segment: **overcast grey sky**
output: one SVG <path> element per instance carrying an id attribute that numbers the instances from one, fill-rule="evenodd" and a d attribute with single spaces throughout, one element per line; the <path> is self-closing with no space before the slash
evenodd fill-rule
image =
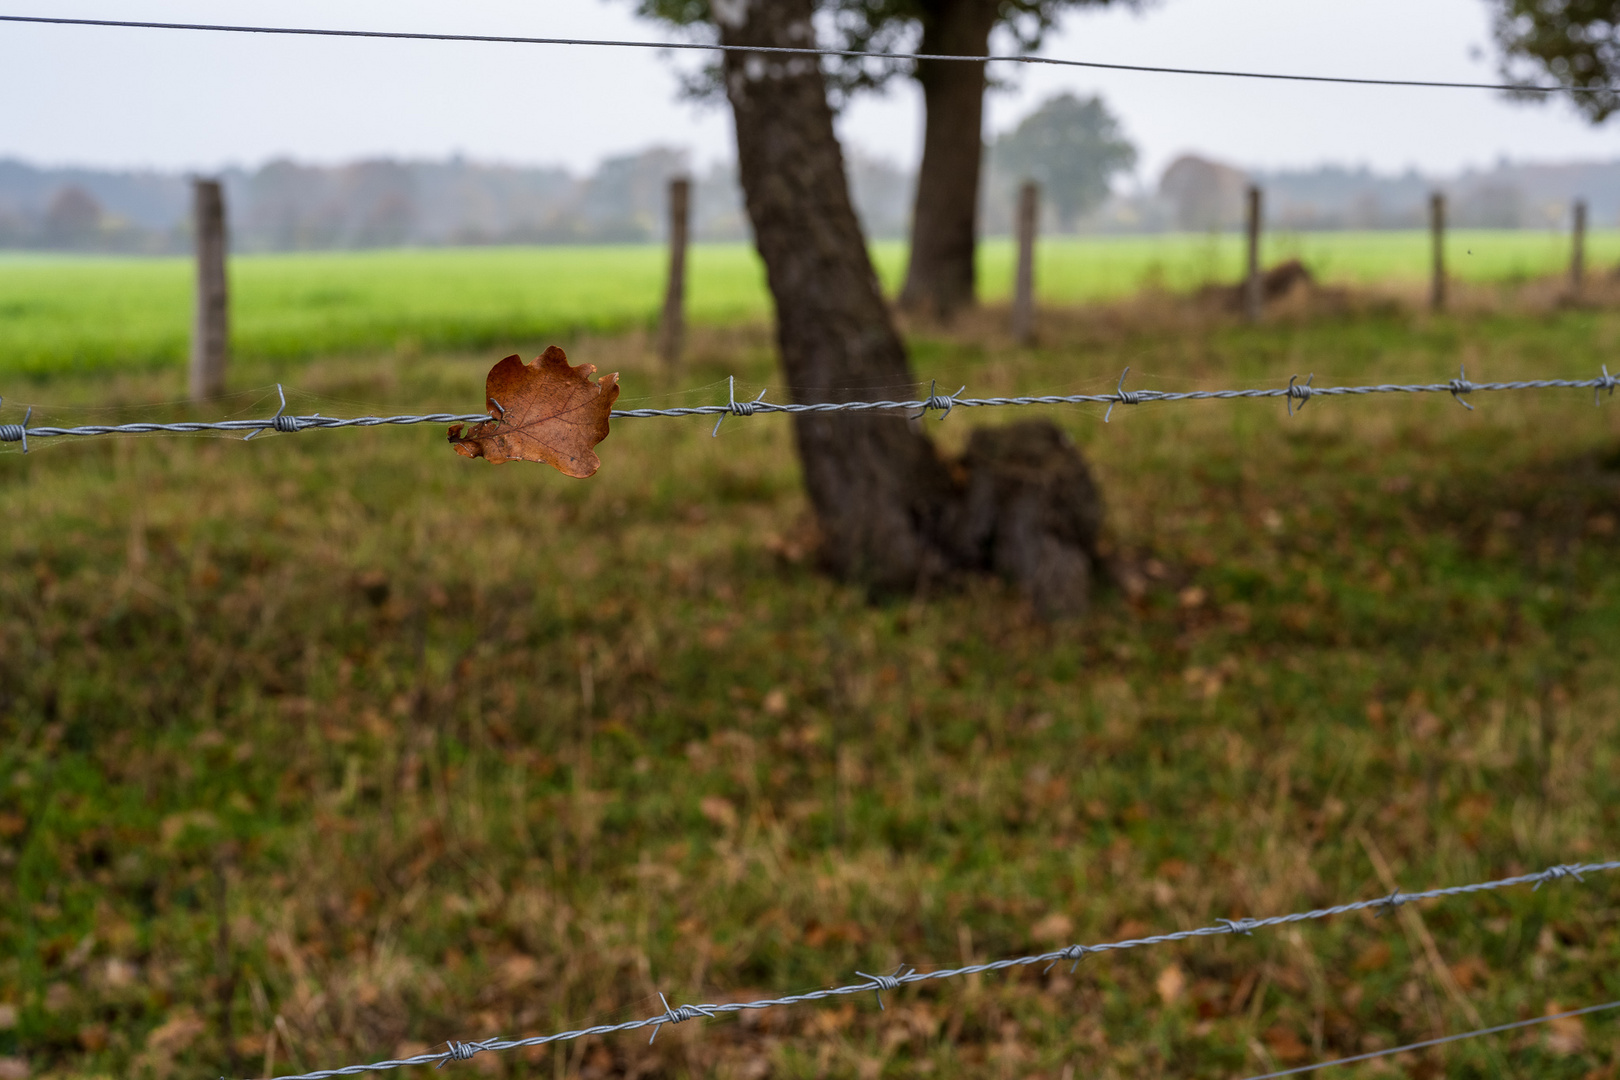
<path id="1" fill-rule="evenodd" d="M 373 155 L 440 157 L 459 152 L 478 159 L 591 168 L 603 157 L 656 143 L 689 147 L 700 163 L 733 156 L 727 112 L 677 100 L 675 69 L 697 62 L 648 50 L 257 37 L 184 32 L 0 25 L 0 154 L 42 163 L 204 169 L 283 156 L 328 163 Z M 990 95 L 988 131 L 1004 130 L 1046 96 L 1063 90 L 1104 95 L 1142 151 L 1141 176 L 1150 182 L 1174 155 L 1192 149 L 1254 167 L 1329 162 L 1446 172 L 1499 159 L 1550 161 L 1617 157 L 1620 123 L 1594 130 L 1562 103 L 1539 107 L 1513 104 L 1487 91 L 1339 87 L 1034 67 L 1006 70 L 1015 88 Z M 1488 0 L 1158 0 L 1142 12 L 1073 12 L 1043 50 L 1046 55 L 1120 62 L 1454 80 L 1493 77 Z M 669 31 L 631 17 L 629 0 L 0 0 L 0 13 L 559 36 L 659 38 Z M 844 139 L 865 151 L 910 165 L 918 154 L 920 102 L 910 84 L 856 103 L 840 121 Z"/>

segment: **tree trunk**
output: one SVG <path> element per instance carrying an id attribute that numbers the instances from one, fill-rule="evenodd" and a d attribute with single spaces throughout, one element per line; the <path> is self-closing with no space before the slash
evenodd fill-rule
<path id="1" fill-rule="evenodd" d="M 854 400 L 913 382 L 904 347 L 890 319 L 851 201 L 820 67 L 813 59 L 727 52 L 724 65 L 727 92 L 735 113 L 740 180 L 776 307 L 778 341 L 785 372 L 800 401 Z M 886 589 L 906 589 L 946 566 L 927 537 L 936 530 L 937 508 L 950 498 L 951 476 L 929 441 L 900 417 L 832 413 L 794 415 L 796 442 L 822 532 L 823 558 L 836 575 Z M 811 0 L 742 0 L 715 7 L 725 43 L 776 46 L 812 46 Z"/>
<path id="2" fill-rule="evenodd" d="M 1041 483 L 995 482 L 1001 444 L 980 441 L 977 463 L 948 464 L 907 418 L 863 413 L 794 414 L 796 445 L 819 524 L 821 560 L 835 575 L 884 591 L 901 591 L 957 569 L 997 569 L 1034 590 L 1041 576 L 1087 574 L 1094 551 L 1096 499 L 1078 456 L 1051 497 L 1028 494 Z M 776 307 L 777 337 L 785 374 L 800 402 L 855 400 L 914 384 L 903 344 L 890 318 L 851 201 L 820 66 L 811 58 L 728 52 L 723 60 L 726 90 L 734 110 L 741 185 Z M 813 44 L 812 0 L 731 0 L 713 5 L 724 43 L 733 45 L 802 46 Z M 1068 561 L 1055 569 L 1048 534 L 1086 535 L 1068 546 Z M 1072 528 L 1073 514 L 1048 502 L 1071 504 L 1091 525 Z M 1008 531 L 1000 508 L 1015 504 L 1019 525 Z M 1011 451 L 1028 474 L 1028 446 Z M 1069 525 L 1053 525 L 1052 513 L 1068 514 Z M 1076 549 L 1084 568 L 1073 570 Z M 1020 573 L 1020 559 L 1034 568 Z"/>
<path id="3" fill-rule="evenodd" d="M 924 146 L 918 173 L 907 275 L 900 297 L 901 307 L 946 319 L 961 308 L 976 302 L 975 256 L 978 200 L 983 152 L 982 121 L 986 79 L 985 65 L 955 61 L 920 61 L 916 72 L 925 100 Z M 925 54 L 986 55 L 999 5 L 992 0 L 934 0 L 926 5 L 920 51 Z"/>

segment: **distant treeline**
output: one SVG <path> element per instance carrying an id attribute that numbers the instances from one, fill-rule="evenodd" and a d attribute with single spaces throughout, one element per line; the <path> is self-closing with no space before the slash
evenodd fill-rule
<path id="1" fill-rule="evenodd" d="M 666 228 L 666 190 L 671 177 L 692 174 L 685 152 L 655 147 L 637 154 L 608 159 L 590 176 L 578 177 L 561 168 L 501 166 L 456 159 L 440 162 L 369 160 L 338 166 L 312 166 L 279 159 L 252 170 L 234 168 L 215 175 L 224 183 L 232 248 L 243 252 L 492 244 L 634 243 L 662 239 Z M 189 243 L 189 177 L 179 173 L 40 168 L 15 160 L 0 160 L 0 248 L 156 253 L 186 250 Z M 909 211 L 910 175 L 890 165 L 857 157 L 851 162 L 852 179 L 863 220 L 874 236 L 900 236 Z M 693 228 L 698 240 L 738 240 L 748 236 L 739 190 L 730 167 L 716 166 L 693 176 Z"/>
<path id="2" fill-rule="evenodd" d="M 455 159 L 439 162 L 373 160 L 338 166 L 311 166 L 283 160 L 223 172 L 233 248 L 241 252 L 487 244 L 629 243 L 660 240 L 664 235 L 666 186 L 670 177 L 694 173 L 683 151 L 655 148 L 605 161 L 592 175 L 581 177 L 560 168 L 501 166 Z M 1085 232 L 1201 231 L 1234 227 L 1241 221 L 1243 187 L 1252 180 L 1265 187 L 1268 226 L 1291 230 L 1412 228 L 1424 224 L 1431 190 L 1448 192 L 1450 222 L 1457 227 L 1543 228 L 1567 223 L 1571 201 L 1586 198 L 1595 225 L 1620 221 L 1620 162 L 1544 165 L 1506 163 L 1448 178 L 1428 178 L 1413 171 L 1394 176 L 1341 167 L 1256 173 L 1189 155 L 1170 164 L 1154 188 L 1114 194 L 1081 215 L 1052 211 L 1044 229 Z M 36 167 L 17 160 L 0 160 L 0 248 L 141 253 L 183 252 L 189 244 L 189 182 L 179 173 Z M 906 235 L 913 177 L 893 164 L 852 154 L 849 161 L 853 198 L 869 236 L 882 239 Z M 698 240 L 740 240 L 749 234 L 732 168 L 715 166 L 694 175 L 693 230 Z M 981 231 L 989 236 L 1010 232 L 1013 195 L 1020 177 L 1005 154 L 990 152 Z"/>
<path id="3" fill-rule="evenodd" d="M 1269 228 L 1300 231 L 1422 228 L 1428 221 L 1430 195 L 1439 190 L 1447 195 L 1447 223 L 1464 228 L 1567 228 L 1575 199 L 1586 199 L 1593 224 L 1620 225 L 1620 163 L 1518 164 L 1505 161 L 1488 170 L 1472 170 L 1447 178 L 1426 177 L 1413 169 L 1398 175 L 1379 175 L 1367 169 L 1325 166 L 1314 169 L 1247 173 L 1234 167 L 1194 156 L 1184 156 L 1166 168 L 1154 197 L 1142 200 L 1162 215 L 1155 224 L 1186 230 L 1235 227 L 1243 220 L 1244 188 L 1253 181 L 1265 191 L 1265 216 Z M 1130 200 L 1116 200 L 1115 211 L 1129 205 Z"/>

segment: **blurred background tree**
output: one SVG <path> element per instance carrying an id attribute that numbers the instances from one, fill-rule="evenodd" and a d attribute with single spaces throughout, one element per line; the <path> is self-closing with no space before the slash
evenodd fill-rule
<path id="1" fill-rule="evenodd" d="M 1064 92 L 1045 101 L 1014 129 L 998 137 L 991 146 L 991 171 L 1014 184 L 1030 179 L 1041 185 L 1044 198 L 1054 209 L 1060 228 L 1070 231 L 1081 216 L 1100 205 L 1109 195 L 1114 177 L 1133 168 L 1137 159 L 1136 149 L 1125 137 L 1118 121 L 1099 97 L 1082 98 Z"/>
<path id="2" fill-rule="evenodd" d="M 1620 0 L 1502 0 L 1495 22 L 1495 36 L 1502 53 L 1502 73 L 1511 81 L 1523 83 L 1541 82 L 1549 74 L 1559 85 L 1583 91 L 1569 95 L 1577 109 L 1595 123 L 1600 123 L 1620 109 Z M 1546 100 L 1551 94 L 1524 95 L 1537 100 Z"/>

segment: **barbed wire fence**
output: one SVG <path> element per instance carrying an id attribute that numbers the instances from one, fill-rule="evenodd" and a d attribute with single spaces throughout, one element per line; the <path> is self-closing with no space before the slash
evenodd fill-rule
<path id="1" fill-rule="evenodd" d="M 737 401 L 732 377 L 727 404 L 612 410 L 609 419 L 635 419 L 716 416 L 715 436 L 726 417 L 778 413 L 792 414 L 838 412 L 905 413 L 917 420 L 932 410 L 947 416 L 955 409 L 1092 404 L 1108 405 L 1103 422 L 1110 420 L 1114 406 L 1166 402 L 1285 399 L 1290 416 L 1315 397 L 1447 393 L 1471 411 L 1473 407 L 1464 397 L 1473 393 L 1568 389 L 1593 389 L 1595 405 L 1601 405 L 1605 391 L 1612 397 L 1620 379 L 1602 366 L 1600 376 L 1587 379 L 1553 379 L 1473 383 L 1463 373 L 1448 382 L 1315 387 L 1310 376 L 1303 383 L 1295 375 L 1285 387 L 1179 391 L 1126 390 L 1127 366 L 1113 394 L 1093 394 L 963 397 L 965 386 L 952 395 L 938 395 L 936 382 L 925 397 L 909 400 L 877 400 L 807 403 L 767 401 L 765 389 L 753 400 Z M 0 443 L 19 443 L 26 454 L 30 439 L 153 434 L 245 433 L 244 440 L 269 431 L 287 434 L 305 431 L 427 424 L 470 424 L 490 421 L 492 413 L 437 413 L 347 417 L 287 414 L 285 394 L 278 384 L 281 407 L 272 417 L 250 419 L 29 427 L 34 407 L 29 405 L 22 422 L 0 424 Z"/>
<path id="2" fill-rule="evenodd" d="M 1206 938 L 1235 935 L 1365 911 L 1384 914 L 1405 904 L 1554 882 L 1584 883 L 1586 876 L 1620 869 L 1620 860 L 1556 865 L 1537 873 L 1409 893 L 1397 889 L 1385 896 L 1267 918 L 1218 919 L 1214 925 L 1119 941 L 1071 945 L 1053 951 L 927 972 L 904 966 L 889 974 L 856 973 L 861 981 L 804 993 L 746 1001 L 671 1005 L 660 992 L 664 1011 L 653 1016 L 516 1039 L 500 1037 L 445 1043 L 442 1051 L 285 1076 L 278 1080 L 316 1080 L 417 1066 L 467 1061 L 477 1055 L 650 1029 L 650 1043 L 666 1025 L 872 993 L 882 1010 L 884 991 L 962 977 L 1067 962 L 1077 967 L 1088 956 Z M 965 397 L 966 387 L 942 396 L 933 384 L 926 396 L 912 400 L 771 402 L 763 390 L 752 400 L 737 401 L 733 378 L 725 404 L 613 410 L 612 420 L 715 416 L 714 436 L 727 416 L 837 412 L 903 413 L 917 420 L 934 410 L 947 417 L 953 409 L 1106 404 L 1105 423 L 1116 406 L 1209 400 L 1284 399 L 1289 416 L 1316 397 L 1446 393 L 1470 410 L 1467 394 L 1562 389 L 1592 389 L 1596 405 L 1620 383 L 1603 365 L 1600 377 L 1474 383 L 1464 373 L 1446 382 L 1318 387 L 1294 375 L 1284 387 L 1180 391 L 1126 390 L 1127 367 L 1113 393 Z M 1194 76 L 1393 87 L 1490 90 L 1541 94 L 1614 92 L 1615 87 L 1380 78 L 1116 63 L 1025 54 L 972 56 L 831 49 L 740 46 L 704 41 L 635 41 L 67 18 L 51 16 L 0 15 L 2 23 L 248 34 L 624 48 L 797 54 L 890 62 L 944 61 L 1017 63 Z M 343 417 L 287 414 L 285 395 L 278 385 L 281 407 L 270 418 L 31 427 L 34 406 L 28 406 L 20 422 L 0 423 L 0 443 L 17 443 L 26 455 L 31 439 L 100 437 L 110 435 L 239 433 L 249 440 L 260 434 L 424 424 L 469 424 L 490 420 L 490 413 L 438 413 Z M 1619 1008 L 1618 1000 L 1259 1075 L 1248 1080 L 1267 1080 L 1394 1055 Z"/>
<path id="3" fill-rule="evenodd" d="M 506 1051 L 651 1028 L 650 1044 L 664 1027 L 690 1020 L 778 1008 L 873 993 L 880 1009 L 885 1008 L 882 993 L 907 986 L 1022 968 L 1070 962 L 1075 969 L 1085 957 L 1212 937 L 1236 935 L 1371 910 L 1381 915 L 1409 903 L 1490 892 L 1529 885 L 1536 889 L 1551 882 L 1585 882 L 1586 876 L 1620 870 L 1620 860 L 1591 863 L 1554 865 L 1542 871 L 1482 882 L 1410 892 L 1397 889 L 1385 896 L 1267 918 L 1218 919 L 1213 925 L 1120 941 L 1073 945 L 1041 953 L 952 968 L 920 971 L 904 966 L 889 974 L 856 973 L 862 981 L 793 995 L 744 1001 L 671 1005 L 661 992 L 664 1012 L 647 1017 L 517 1039 L 495 1037 L 471 1041 L 449 1040 L 442 1050 L 407 1057 L 281 1076 L 275 1080 L 317 1080 L 408 1067 L 466 1061 L 481 1053 Z M 1620 1000 L 1439 1038 L 1251 1078 L 1261 1080 L 1418 1049 L 1620 1007 Z"/>

